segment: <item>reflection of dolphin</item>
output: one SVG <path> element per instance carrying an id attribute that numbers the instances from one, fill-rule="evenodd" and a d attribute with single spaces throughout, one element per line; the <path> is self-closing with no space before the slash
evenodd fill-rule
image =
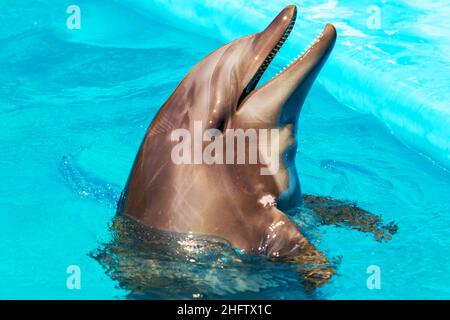
<path id="1" fill-rule="evenodd" d="M 287 6 L 263 32 L 241 38 L 221 47 L 200 61 L 183 80 L 157 114 L 147 132 L 136 159 L 118 209 L 119 214 L 126 214 L 143 224 L 165 230 L 219 236 L 229 241 L 233 247 L 245 252 L 262 254 L 275 259 L 283 259 L 305 265 L 319 266 L 303 273 L 318 285 L 331 276 L 332 271 L 327 260 L 300 232 L 282 211 L 298 205 L 301 200 L 300 187 L 294 165 L 296 126 L 302 104 L 315 78 L 333 47 L 337 35 L 332 25 L 328 25 L 307 50 L 271 81 L 256 89 L 258 81 L 292 29 L 296 18 L 296 6 Z M 176 142 L 171 141 L 171 131 L 181 128 L 194 132 L 194 123 L 199 121 L 208 129 L 214 128 L 223 132 L 227 129 L 280 129 L 280 141 L 268 141 L 280 145 L 280 168 L 274 175 L 261 175 L 260 170 L 264 164 L 175 164 L 170 157 Z"/>

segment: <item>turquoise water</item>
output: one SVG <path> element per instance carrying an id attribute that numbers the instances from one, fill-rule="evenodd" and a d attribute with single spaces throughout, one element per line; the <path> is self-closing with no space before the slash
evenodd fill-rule
<path id="1" fill-rule="evenodd" d="M 77 1 L 82 13 L 82 30 L 66 29 L 66 9 L 72 1 L 2 1 L 0 5 L 0 126 L 0 179 L 0 298 L 127 298 L 131 292 L 119 285 L 91 255 L 112 237 L 108 227 L 115 213 L 115 203 L 124 184 L 143 135 L 154 114 L 193 65 L 216 47 L 238 36 L 261 30 L 285 4 L 278 1 L 269 6 L 260 1 L 230 1 L 226 7 L 218 1 L 206 6 L 202 1 Z M 269 79 L 291 58 L 301 51 L 327 21 L 336 24 L 339 36 L 335 51 L 308 96 L 301 114 L 297 160 L 303 192 L 354 201 L 363 208 L 398 224 L 399 231 L 390 242 L 375 242 L 372 236 L 345 228 L 318 226 L 309 231 L 312 241 L 329 257 L 337 261 L 337 274 L 311 298 L 333 299 L 450 298 L 450 251 L 449 148 L 450 144 L 448 26 L 444 20 L 450 10 L 443 0 L 433 4 L 379 1 L 305 1 L 299 5 L 299 14 L 294 32 L 261 81 Z M 298 283 L 295 272 L 286 266 L 267 263 L 254 257 L 242 257 L 224 248 L 215 248 L 214 254 L 194 257 L 165 255 L 153 269 L 180 275 L 184 283 L 171 290 L 165 282 L 149 291 L 145 298 L 202 296 L 232 298 L 308 298 Z M 81 270 L 81 290 L 68 290 L 66 267 L 77 264 Z M 381 268 L 381 290 L 368 290 L 366 268 L 375 264 Z M 368 29 L 366 21 L 370 4 L 381 8 L 381 29 Z"/>

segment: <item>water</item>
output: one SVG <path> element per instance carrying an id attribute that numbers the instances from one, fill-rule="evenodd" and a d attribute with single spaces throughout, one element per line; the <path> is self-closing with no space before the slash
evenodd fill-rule
<path id="1" fill-rule="evenodd" d="M 315 226 L 309 232 L 314 243 L 337 263 L 337 274 L 312 296 L 305 293 L 294 270 L 288 266 L 240 255 L 227 246 L 200 239 L 195 245 L 201 252 L 152 252 L 150 271 L 164 279 L 144 290 L 130 291 L 94 257 L 115 240 L 109 226 L 115 213 L 115 203 L 123 186 L 144 133 L 154 114 L 183 77 L 199 59 L 226 41 L 247 33 L 260 30 L 284 4 L 278 3 L 269 6 L 248 2 L 236 12 L 237 0 L 226 8 L 216 3 L 208 6 L 196 1 L 179 6 L 173 2 L 113 1 L 76 1 L 82 9 L 82 30 L 68 30 L 65 25 L 67 1 L 3 1 L 0 5 L 0 82 L 0 145 L 3 151 L 0 160 L 0 298 L 126 298 L 197 297 L 254 298 L 375 298 L 450 298 L 449 186 L 450 176 L 447 169 L 449 156 L 448 78 L 448 41 L 443 23 L 447 8 L 437 5 L 379 2 L 382 14 L 382 30 L 372 31 L 364 26 L 368 2 L 305 2 L 301 7 L 295 30 L 262 81 L 272 76 L 311 39 L 315 37 L 323 22 L 336 22 L 340 36 L 335 52 L 308 97 L 301 114 L 297 160 L 302 187 L 305 193 L 356 201 L 360 207 L 383 216 L 384 222 L 395 221 L 400 229 L 389 242 L 378 242 L 370 235 L 346 228 Z M 74 264 L 80 266 L 82 273 L 82 290 L 68 290 L 66 268 Z M 382 290 L 368 290 L 366 268 L 378 264 L 382 273 Z M 130 261 L 140 262 L 137 250 Z M 168 235 L 170 241 L 178 242 L 176 235 Z"/>

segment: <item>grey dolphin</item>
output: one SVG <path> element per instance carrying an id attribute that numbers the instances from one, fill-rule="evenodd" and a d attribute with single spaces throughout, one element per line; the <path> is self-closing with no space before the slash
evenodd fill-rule
<path id="1" fill-rule="evenodd" d="M 118 214 L 130 217 L 144 225 L 170 231 L 218 236 L 230 242 L 232 246 L 245 252 L 265 255 L 272 259 L 280 259 L 304 265 L 312 265 L 319 268 L 303 269 L 303 275 L 316 284 L 324 283 L 332 274 L 333 270 L 325 256 L 315 248 L 290 220 L 284 212 L 300 204 L 302 198 L 294 161 L 296 149 L 295 134 L 299 112 L 310 87 L 334 46 L 336 35 L 335 27 L 328 24 L 310 47 L 289 66 L 272 80 L 257 88 L 257 84 L 269 64 L 288 36 L 294 25 L 296 16 L 296 7 L 292 5 L 282 10 L 264 31 L 238 39 L 219 48 L 200 61 L 187 75 L 160 109 L 149 127 L 136 158 L 127 183 L 118 206 Z M 224 164 L 218 163 L 176 164 L 171 157 L 173 149 L 179 141 L 173 141 L 171 134 L 174 130 L 182 128 L 194 135 L 195 123 L 200 123 L 207 129 L 218 129 L 216 139 L 222 139 L 228 129 L 280 129 L 279 138 L 275 141 L 268 141 L 269 145 L 279 143 L 280 168 L 272 174 L 262 175 L 261 168 L 268 167 L 267 163 L 251 164 Z"/>

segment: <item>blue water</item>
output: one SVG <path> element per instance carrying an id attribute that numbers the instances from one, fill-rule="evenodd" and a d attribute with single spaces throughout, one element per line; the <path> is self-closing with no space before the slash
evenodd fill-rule
<path id="1" fill-rule="evenodd" d="M 82 30 L 66 29 L 66 9 L 72 1 L 1 0 L 0 5 L 0 149 L 0 298 L 128 298 L 130 292 L 118 284 L 90 254 L 112 237 L 108 227 L 115 213 L 115 203 L 123 186 L 144 133 L 154 114 L 193 65 L 217 46 L 242 35 L 261 30 L 285 3 L 278 1 L 228 1 L 226 5 L 216 0 L 207 5 L 202 1 L 76 1 L 82 11 Z M 450 12 L 447 1 L 424 2 L 350 1 L 304 1 L 299 6 L 299 14 L 294 32 L 261 81 L 271 78 L 289 59 L 301 51 L 327 21 L 336 24 L 339 36 L 335 50 L 306 100 L 301 116 L 297 160 L 303 192 L 354 201 L 361 207 L 399 225 L 399 231 L 390 242 L 375 242 L 373 237 L 347 228 L 320 226 L 310 231 L 311 239 L 329 257 L 337 261 L 337 273 L 330 282 L 318 290 L 315 297 L 330 299 L 450 298 L 450 199 L 450 158 L 449 57 L 448 16 Z M 146 297 L 192 297 L 195 293 L 210 297 L 247 298 L 304 298 L 305 294 L 296 281 L 296 273 L 285 266 L 257 261 L 219 249 L 217 256 L 184 260 L 172 257 L 155 269 L 176 274 L 187 284 L 181 292 L 169 291 L 165 283 Z M 81 291 L 66 288 L 66 267 L 77 264 L 81 270 Z M 377 264 L 381 270 L 381 290 L 368 290 L 366 268 Z M 381 10 L 381 27 L 375 31 L 366 27 L 367 7 L 377 5 Z"/>

